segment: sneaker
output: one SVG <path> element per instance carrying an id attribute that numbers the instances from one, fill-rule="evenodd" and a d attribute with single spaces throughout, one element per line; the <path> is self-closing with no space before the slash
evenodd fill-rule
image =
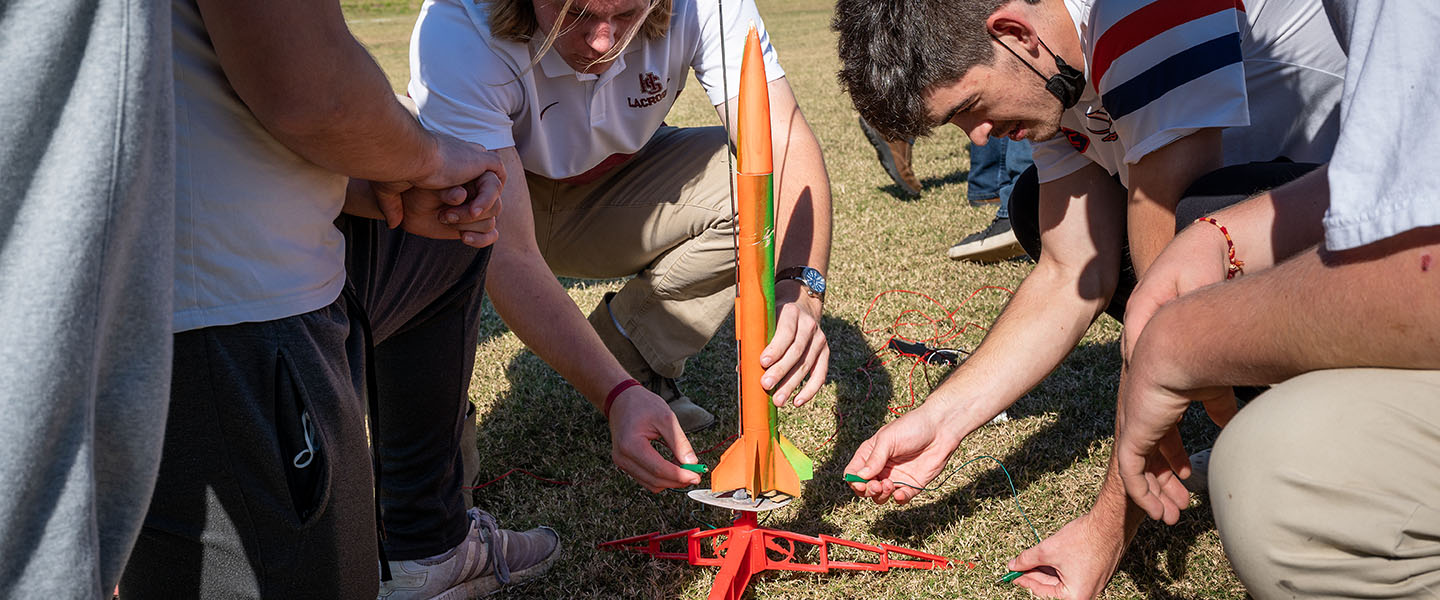
<path id="1" fill-rule="evenodd" d="M 692 434 L 708 428 L 714 424 L 716 420 L 713 414 L 696 404 L 679 390 L 676 381 L 673 379 L 655 376 L 644 386 L 666 401 L 686 434 Z"/>
<path id="2" fill-rule="evenodd" d="M 861 117 L 859 122 L 866 138 L 875 150 L 879 161 L 895 184 L 899 187 L 903 194 L 910 197 L 919 197 L 921 193 L 921 185 L 911 168 L 911 157 L 912 143 L 902 140 L 890 141 L 872 127 Z"/>
<path id="3" fill-rule="evenodd" d="M 1025 253 L 1013 232 L 1008 218 L 997 218 L 983 230 L 970 235 L 949 249 L 947 253 L 950 259 L 978 262 L 994 262 L 1017 257 Z"/>
<path id="4" fill-rule="evenodd" d="M 486 596 L 506 586 L 516 586 L 533 579 L 547 571 L 559 555 L 560 543 L 558 535 L 549 527 L 539 527 L 522 533 L 499 529 L 494 516 L 473 507 L 467 513 L 470 517 L 470 528 L 464 541 L 445 553 L 426 559 L 389 562 L 392 574 L 392 580 L 381 582 L 378 598 L 382 600 L 465 600 Z"/>
<path id="5" fill-rule="evenodd" d="M 1201 493 L 1208 491 L 1208 470 L 1212 449 L 1205 449 L 1190 455 L 1191 473 L 1190 478 L 1181 480 L 1187 490 L 1193 494 Z"/>

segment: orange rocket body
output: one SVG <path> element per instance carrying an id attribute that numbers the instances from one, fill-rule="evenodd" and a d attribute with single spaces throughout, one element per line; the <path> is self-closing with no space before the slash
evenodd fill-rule
<path id="1" fill-rule="evenodd" d="M 767 80 L 758 34 L 753 27 L 747 35 L 739 89 L 736 133 L 738 170 L 736 187 L 738 220 L 736 330 L 739 347 L 740 381 L 740 433 L 738 439 L 727 449 L 711 475 L 711 491 L 720 492 L 746 488 L 752 498 L 775 491 L 794 496 L 800 495 L 800 481 L 810 479 L 813 470 L 809 459 L 776 431 L 776 409 L 760 381 L 764 371 L 759 357 L 774 333 L 774 246 L 775 242 L 772 153 Z"/>

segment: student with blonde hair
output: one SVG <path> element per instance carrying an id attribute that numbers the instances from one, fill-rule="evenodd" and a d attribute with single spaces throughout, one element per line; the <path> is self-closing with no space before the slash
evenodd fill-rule
<path id="1" fill-rule="evenodd" d="M 819 144 L 800 111 L 753 1 L 639 0 L 427 0 L 412 37 L 410 92 L 425 127 L 498 152 L 507 175 L 486 290 L 502 318 L 530 348 L 608 417 L 615 464 L 651 492 L 697 484 L 700 476 L 664 459 L 650 444 L 663 439 L 680 463 L 698 461 L 684 434 L 712 425 L 714 417 L 679 391 L 676 383 L 687 361 L 709 341 L 733 308 L 735 212 L 729 195 L 728 138 L 723 126 L 676 128 L 663 123 L 692 70 L 718 115 L 737 92 L 744 35 L 752 22 L 761 32 L 771 105 L 777 204 L 777 275 L 786 278 L 776 283 L 778 329 L 764 356 L 766 384 L 779 402 L 809 400 L 824 381 L 830 351 L 819 326 L 830 241 L 830 191 Z M 596 279 L 631 277 L 622 288 L 595 306 L 587 321 L 555 276 Z M 386 548 L 394 567 L 410 572 L 425 568 L 425 558 L 447 550 L 440 538 L 427 547 L 397 548 L 393 528 Z M 437 434 L 429 446 L 417 440 L 414 458 L 393 468 L 424 472 L 428 454 L 443 455 L 449 442 Z M 426 598 L 435 593 L 382 584 L 382 593 Z M 448 519 L 445 514 L 408 511 L 415 521 Z"/>

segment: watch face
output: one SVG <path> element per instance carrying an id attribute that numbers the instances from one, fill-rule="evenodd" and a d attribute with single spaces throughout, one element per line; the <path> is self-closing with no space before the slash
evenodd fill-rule
<path id="1" fill-rule="evenodd" d="M 818 270 L 807 267 L 802 270 L 803 283 L 817 294 L 823 294 L 826 290 L 826 283 L 824 278 Z"/>

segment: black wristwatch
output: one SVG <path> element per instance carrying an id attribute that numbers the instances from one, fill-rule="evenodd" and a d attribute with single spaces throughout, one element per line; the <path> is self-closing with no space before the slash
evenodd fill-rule
<path id="1" fill-rule="evenodd" d="M 807 266 L 793 266 L 781 270 L 776 273 L 776 282 L 792 279 L 799 281 L 807 288 L 810 296 L 823 302 L 827 287 L 825 277 L 817 270 Z"/>

